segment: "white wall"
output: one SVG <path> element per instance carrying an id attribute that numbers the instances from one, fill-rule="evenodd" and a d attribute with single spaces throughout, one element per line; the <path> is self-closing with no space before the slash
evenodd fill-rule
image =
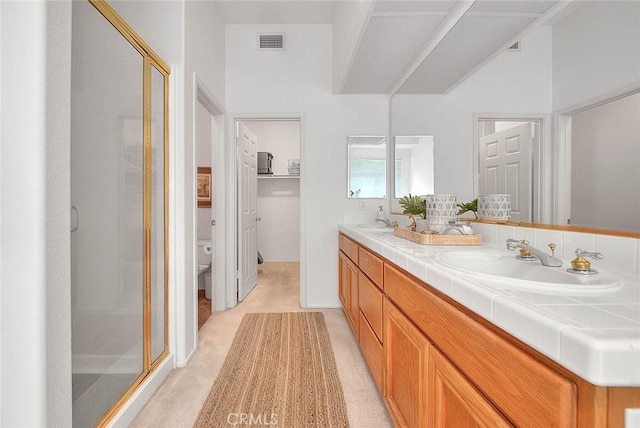
<path id="1" fill-rule="evenodd" d="M 553 26 L 553 110 L 557 111 L 630 85 L 640 85 L 640 1 L 588 1 L 579 9 Z"/>
<path id="2" fill-rule="evenodd" d="M 571 224 L 620 230 L 640 231 L 640 136 L 640 93 L 638 93 L 573 115 L 571 125 L 572 140 L 571 155 Z"/>
<path id="3" fill-rule="evenodd" d="M 301 157 L 301 228 L 306 232 L 302 237 L 304 258 L 302 275 L 307 287 L 306 306 L 313 307 L 339 306 L 337 291 L 337 225 L 353 214 L 363 213 L 371 222 L 375 217 L 375 201 L 367 201 L 367 210 L 359 211 L 357 200 L 346 199 L 347 153 L 346 141 L 348 135 L 388 135 L 388 96 L 346 96 L 332 95 L 332 34 L 330 25 L 273 25 L 269 26 L 229 25 L 226 30 L 227 111 L 242 114 L 303 113 L 303 143 Z M 255 49 L 255 38 L 258 31 L 285 32 L 287 44 L 285 51 L 260 52 Z"/>
<path id="4" fill-rule="evenodd" d="M 473 146 L 473 113 L 551 113 L 551 27 L 538 27 L 521 39 L 522 50 L 518 52 L 504 52 L 449 93 L 445 95 L 395 95 L 392 99 L 392 135 L 433 135 L 435 160 L 435 192 L 457 194 L 459 202 L 473 199 Z"/>
<path id="5" fill-rule="evenodd" d="M 261 220 L 258 224 L 257 231 L 257 237 L 258 249 L 266 262 L 294 262 L 300 260 L 300 182 L 298 178 L 267 178 L 258 176 L 257 212 Z M 288 159 L 300 159 L 300 121 L 245 121 L 245 125 L 257 136 L 257 151 L 262 152 L 273 153 L 272 168 L 274 174 L 284 175 L 288 174 Z"/>
<path id="6" fill-rule="evenodd" d="M 298 262 L 300 258 L 300 184 L 298 179 L 258 178 L 257 212 L 261 220 L 258 224 L 257 235 L 258 250 L 266 262 Z"/>
<path id="7" fill-rule="evenodd" d="M 0 331 L 0 426 L 71 426 L 71 373 L 69 203 L 69 116 L 71 25 L 71 2 L 29 2 L 2 2 L 0 23 L 1 41 L 1 144 L 0 189 L 2 212 L 1 222 Z"/>
<path id="8" fill-rule="evenodd" d="M 179 226 L 176 231 L 175 245 L 179 248 L 187 249 L 183 257 L 178 256 L 178 260 L 183 260 L 184 264 L 177 269 L 177 290 L 176 303 L 178 348 L 177 353 L 178 366 L 183 366 L 191 357 L 197 348 L 197 294 L 194 286 L 196 257 L 195 250 L 195 201 L 194 203 L 196 165 L 194 165 L 194 106 L 194 74 L 219 105 L 224 107 L 225 103 L 225 47 L 225 37 L 224 28 L 215 2 L 203 1 L 184 1 L 184 74 L 177 86 L 182 86 L 184 91 L 180 104 L 176 106 L 177 111 L 183 111 L 182 126 L 178 131 L 180 135 L 178 142 L 179 146 L 176 161 L 176 202 L 179 207 L 176 215 Z M 225 230 L 225 224 L 219 220 L 217 230 Z M 152 2 L 163 6 L 165 2 Z"/>

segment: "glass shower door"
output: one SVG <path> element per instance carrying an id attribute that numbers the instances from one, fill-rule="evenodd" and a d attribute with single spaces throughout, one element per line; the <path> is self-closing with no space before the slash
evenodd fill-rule
<path id="1" fill-rule="evenodd" d="M 106 3 L 93 4 L 87 1 L 75 1 L 72 6 L 71 181 L 72 221 L 71 245 L 72 295 L 72 357 L 73 427 L 89 427 L 106 423 L 125 401 L 127 397 L 158 364 L 167 351 L 166 313 L 167 196 L 167 107 L 168 69 L 146 52 L 147 46 L 130 35 L 126 25 Z"/>

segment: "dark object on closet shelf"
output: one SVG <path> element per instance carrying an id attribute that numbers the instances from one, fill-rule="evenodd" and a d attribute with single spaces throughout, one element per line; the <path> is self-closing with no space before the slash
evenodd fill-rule
<path id="1" fill-rule="evenodd" d="M 258 174 L 272 174 L 272 163 L 273 155 L 268 152 L 258 152 L 257 166 L 258 170 Z"/>

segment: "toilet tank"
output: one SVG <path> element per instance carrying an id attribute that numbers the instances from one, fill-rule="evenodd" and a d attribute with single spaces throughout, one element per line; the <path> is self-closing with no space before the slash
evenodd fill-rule
<path id="1" fill-rule="evenodd" d="M 211 254 L 205 254 L 205 245 L 209 244 L 210 245 L 213 243 L 210 241 L 197 241 L 197 255 L 198 265 L 205 265 L 203 264 L 210 265 L 211 263 Z"/>

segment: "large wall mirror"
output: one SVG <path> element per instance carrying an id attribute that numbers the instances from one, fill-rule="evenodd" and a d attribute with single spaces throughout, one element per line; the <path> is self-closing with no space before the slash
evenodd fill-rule
<path id="1" fill-rule="evenodd" d="M 635 93 L 581 110 L 565 116 L 571 118 L 563 124 L 569 132 L 563 132 L 567 137 L 565 142 L 566 164 L 564 186 L 567 190 L 563 216 L 558 220 L 567 224 L 640 232 L 640 91 Z"/>
<path id="2" fill-rule="evenodd" d="M 638 127 L 640 88 L 640 2 L 616 1 L 581 1 L 577 0 L 521 37 L 521 52 L 503 52 L 458 86 L 444 94 L 396 94 L 391 101 L 391 135 L 433 135 L 438 144 L 434 151 L 434 192 L 457 194 L 459 202 L 466 202 L 491 189 L 501 194 L 498 177 L 488 176 L 482 186 L 479 181 L 480 157 L 480 139 L 519 126 L 520 134 L 533 141 L 531 157 L 523 160 L 521 171 L 529 171 L 530 182 L 523 188 L 524 182 L 511 182 L 521 214 L 511 220 L 598 233 L 640 237 L 640 131 Z M 521 79 L 530 66 L 535 61 L 540 81 L 530 84 Z M 505 146 L 515 147 L 514 140 L 506 135 Z M 479 119 L 494 119 L 492 123 L 479 123 Z M 389 188 L 397 194 L 400 188 L 394 184 Z M 391 211 L 400 211 L 395 201 Z M 495 123 L 501 117 L 504 123 Z"/>
<path id="3" fill-rule="evenodd" d="M 347 140 L 348 154 L 348 187 L 347 198 L 385 198 L 387 191 L 387 145 L 385 136 L 349 136 Z"/>

